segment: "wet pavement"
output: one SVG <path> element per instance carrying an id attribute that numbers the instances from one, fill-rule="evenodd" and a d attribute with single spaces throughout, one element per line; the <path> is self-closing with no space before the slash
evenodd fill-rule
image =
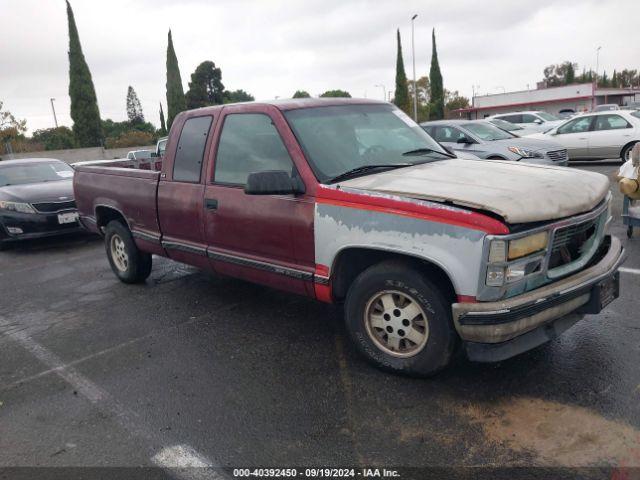
<path id="1" fill-rule="evenodd" d="M 487 466 L 640 466 L 640 231 L 630 242 L 620 221 L 621 200 L 614 183 L 613 233 L 621 238 L 630 253 L 622 279 L 622 296 L 599 315 L 588 317 L 559 338 L 531 352 L 497 364 L 475 364 L 459 356 L 452 367 L 433 379 L 415 380 L 383 373 L 366 364 L 348 343 L 340 309 L 240 281 L 212 275 L 157 257 L 146 285 L 123 285 L 111 274 L 100 239 L 83 236 L 25 243 L 0 254 L 0 466 L 175 466 L 178 458 L 231 467 L 344 466 L 410 467 Z M 617 171 L 617 162 L 574 165 L 610 175 Z"/>

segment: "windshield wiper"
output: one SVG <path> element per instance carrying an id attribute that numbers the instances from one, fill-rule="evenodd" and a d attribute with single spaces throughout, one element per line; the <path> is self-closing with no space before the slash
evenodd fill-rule
<path id="1" fill-rule="evenodd" d="M 347 171 L 340 174 L 328 180 L 329 183 L 333 183 L 350 178 L 364 174 L 374 170 L 390 170 L 398 168 L 408 167 L 415 165 L 412 163 L 399 163 L 395 164 L 373 164 L 360 166 Z"/>
<path id="2" fill-rule="evenodd" d="M 403 156 L 417 156 L 426 154 L 433 153 L 439 154 L 450 158 L 456 158 L 455 156 L 448 153 L 436 150 L 429 148 L 420 148 L 412 150 L 402 153 Z"/>

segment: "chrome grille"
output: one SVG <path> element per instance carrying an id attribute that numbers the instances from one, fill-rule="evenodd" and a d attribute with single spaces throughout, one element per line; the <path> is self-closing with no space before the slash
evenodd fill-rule
<path id="1" fill-rule="evenodd" d="M 567 150 L 565 149 L 561 149 L 563 150 L 549 151 L 547 152 L 547 156 L 554 161 L 562 161 L 567 159 Z"/>
<path id="2" fill-rule="evenodd" d="M 584 249 L 586 244 L 596 233 L 598 229 L 598 218 L 560 228 L 554 234 L 548 266 L 550 270 L 569 264 L 582 258 L 586 253 Z"/>
<path id="3" fill-rule="evenodd" d="M 69 201 L 59 202 L 51 202 L 33 203 L 32 205 L 35 210 L 41 213 L 53 213 L 66 210 L 76 209 L 76 204 L 74 200 Z"/>
<path id="4" fill-rule="evenodd" d="M 547 155 L 552 161 L 556 162 L 563 161 L 567 160 L 567 150 L 565 149 L 561 149 L 563 150 L 549 151 L 548 150 Z"/>

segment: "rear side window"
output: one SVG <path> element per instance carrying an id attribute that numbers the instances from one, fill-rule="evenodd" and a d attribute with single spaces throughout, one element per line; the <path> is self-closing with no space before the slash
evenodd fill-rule
<path id="1" fill-rule="evenodd" d="M 293 174 L 293 163 L 281 138 L 270 117 L 264 114 L 243 114 L 229 114 L 225 118 L 215 162 L 215 182 L 236 185 L 246 185 L 247 176 L 251 173 L 275 170 L 281 170 Z"/>
<path id="2" fill-rule="evenodd" d="M 173 181 L 179 181 L 197 183 L 200 181 L 201 169 L 205 147 L 212 120 L 211 116 L 189 118 L 185 123 L 181 132 L 176 152 L 173 169 Z"/>
<path id="3" fill-rule="evenodd" d="M 620 129 L 631 128 L 631 125 L 622 117 L 618 115 L 612 114 L 606 115 L 598 115 L 596 119 L 595 130 L 607 130 Z"/>
<path id="4" fill-rule="evenodd" d="M 523 123 L 523 119 L 521 114 L 516 114 L 512 115 L 508 115 L 497 117 L 503 120 L 513 123 Z"/>
<path id="5" fill-rule="evenodd" d="M 531 114 L 524 114 L 523 113 L 521 122 L 518 123 L 534 123 L 539 118 Z"/>

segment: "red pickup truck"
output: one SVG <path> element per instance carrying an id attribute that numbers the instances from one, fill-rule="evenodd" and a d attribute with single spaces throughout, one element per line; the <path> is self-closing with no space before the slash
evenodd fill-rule
<path id="1" fill-rule="evenodd" d="M 401 111 L 388 103 L 350 99 L 304 99 L 217 106 L 180 113 L 171 127 L 161 172 L 104 166 L 78 166 L 74 179 L 75 196 L 83 226 L 104 236 L 107 256 L 115 274 L 126 283 L 144 281 L 151 272 L 153 255 L 160 255 L 195 266 L 329 302 L 344 303 L 346 327 L 360 352 L 375 364 L 388 370 L 425 376 L 446 366 L 460 344 L 472 361 L 499 361 L 536 347 L 572 326 L 586 313 L 597 313 L 619 295 L 618 267 L 626 256 L 619 240 L 605 233 L 610 219 L 609 180 L 599 174 L 567 168 L 521 164 L 517 162 L 464 160 L 444 149 Z"/>

